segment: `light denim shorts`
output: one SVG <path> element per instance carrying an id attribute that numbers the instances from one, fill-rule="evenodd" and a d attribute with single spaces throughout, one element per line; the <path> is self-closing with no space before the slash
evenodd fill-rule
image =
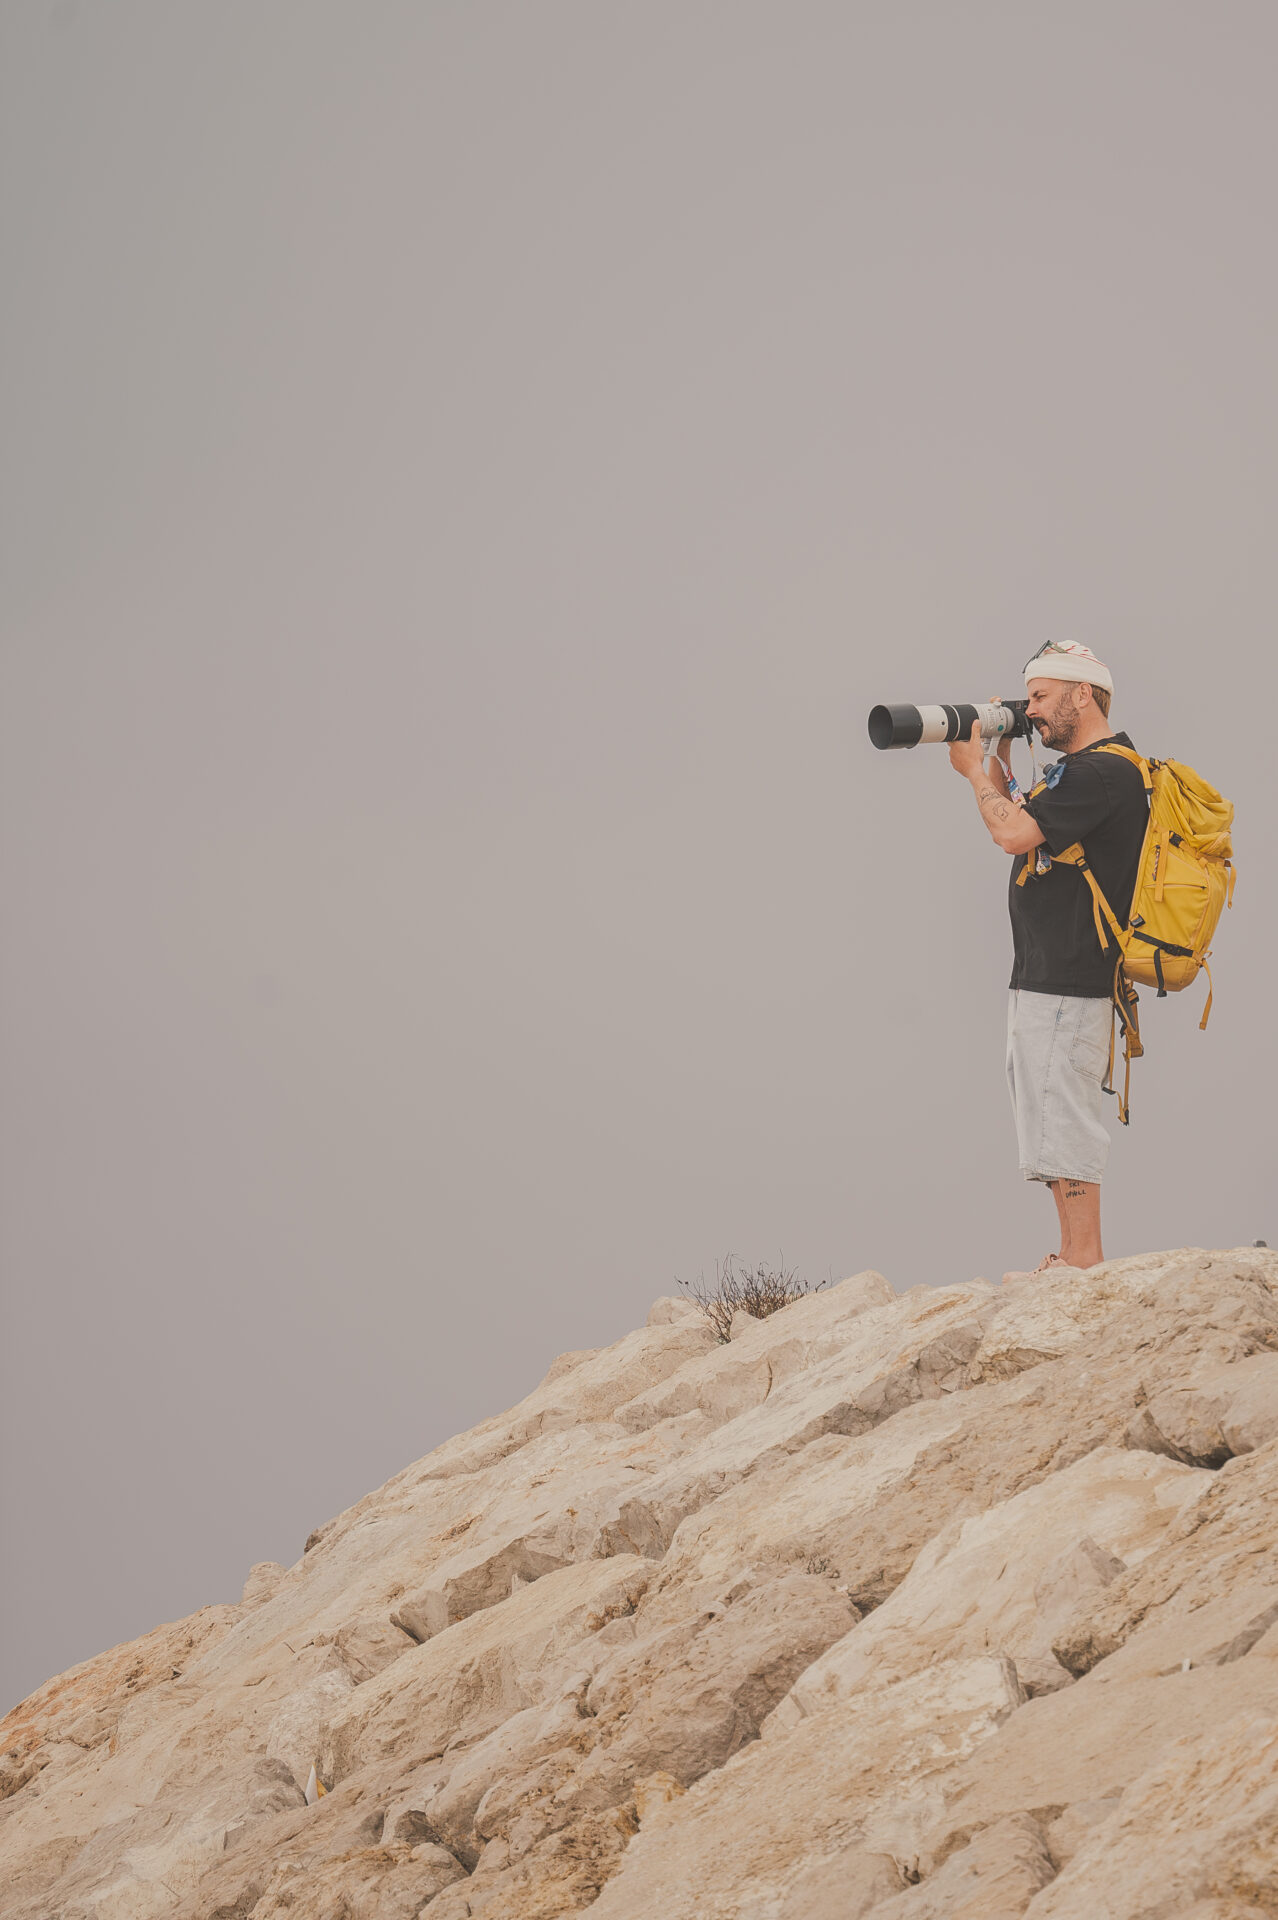
<path id="1" fill-rule="evenodd" d="M 1006 1070 L 1017 1130 L 1020 1168 L 1026 1179 L 1049 1182 L 1064 1178 L 1099 1184 L 1105 1169 L 1111 1141 L 1102 1118 L 1102 1085 L 1109 1059 L 1112 1004 L 1106 999 L 1051 995 L 1014 989 L 1009 994 Z"/>

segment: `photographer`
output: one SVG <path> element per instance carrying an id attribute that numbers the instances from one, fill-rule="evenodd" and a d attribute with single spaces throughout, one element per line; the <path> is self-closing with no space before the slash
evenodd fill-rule
<path id="1" fill-rule="evenodd" d="M 1027 716 L 1046 746 L 1064 754 L 1024 799 L 1009 785 L 1010 740 L 1004 738 L 986 767 L 977 728 L 949 748 L 951 765 L 971 783 L 984 824 L 1000 849 L 1015 856 L 1009 892 L 1014 951 L 1009 1000 L 1006 1061 L 1023 1177 L 1050 1185 L 1059 1216 L 1060 1250 L 1046 1255 L 1034 1273 L 1059 1265 L 1087 1268 L 1101 1261 L 1100 1185 L 1111 1143 L 1102 1118 L 1102 1086 L 1108 1061 L 1116 948 L 1099 942 L 1091 893 L 1079 868 L 1050 860 L 1079 841 L 1105 897 L 1123 923 L 1129 910 L 1149 811 L 1140 770 L 1120 756 L 1093 752 L 1105 740 L 1131 747 L 1128 735 L 1111 731 L 1108 715 L 1113 685 L 1109 671 L 1085 646 L 1051 641 L 1026 666 Z M 1028 1276 L 1009 1272 L 1004 1282 Z"/>

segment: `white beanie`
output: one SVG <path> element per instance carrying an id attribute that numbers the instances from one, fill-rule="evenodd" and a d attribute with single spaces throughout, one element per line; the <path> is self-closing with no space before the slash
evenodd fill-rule
<path id="1" fill-rule="evenodd" d="M 1024 668 L 1027 687 L 1032 679 L 1042 678 L 1095 685 L 1113 694 L 1113 681 L 1110 671 L 1087 647 L 1073 641 L 1049 641 L 1031 657 Z"/>

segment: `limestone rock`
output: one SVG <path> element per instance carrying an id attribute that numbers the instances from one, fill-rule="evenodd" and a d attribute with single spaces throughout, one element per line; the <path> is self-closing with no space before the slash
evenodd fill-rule
<path id="1" fill-rule="evenodd" d="M 681 1413 L 699 1412 L 716 1430 L 684 1449 L 676 1463 L 621 1505 L 617 1518 L 600 1532 L 598 1550 L 663 1554 L 680 1522 L 778 1455 L 794 1454 L 827 1433 L 864 1434 L 918 1399 L 935 1399 L 962 1389 L 964 1356 L 975 1353 L 981 1341 L 980 1313 L 995 1309 L 991 1289 L 983 1283 L 943 1290 L 920 1289 L 892 1304 L 868 1305 L 883 1283 L 872 1274 L 799 1301 L 713 1355 L 694 1372 L 686 1368 L 660 1390 L 618 1408 L 619 1421 L 643 1430 Z M 791 1315 L 800 1316 L 798 1333 L 791 1337 L 786 1324 Z"/>
<path id="2" fill-rule="evenodd" d="M 552 1362 L 541 1383 L 542 1388 L 548 1386 L 587 1361 L 596 1357 L 598 1349 L 569 1350 L 557 1356 Z M 650 1317 L 649 1324 L 666 1324 L 666 1322 L 655 1322 Z"/>
<path id="3" fill-rule="evenodd" d="M 286 1569 L 277 1562 L 259 1562 L 253 1566 L 245 1580 L 241 1596 L 241 1605 L 247 1608 L 259 1605 L 271 1598 L 286 1577 Z"/>
<path id="4" fill-rule="evenodd" d="M 1050 1657 L 1053 1610 L 1044 1618 L 1037 1600 L 1043 1590 L 1054 1608 L 1063 1548 L 1077 1559 L 1089 1559 L 1081 1541 L 1098 1536 L 1108 1557 L 1131 1561 L 1145 1557 L 1181 1511 L 1207 1491 L 1212 1477 L 1153 1455 L 1099 1448 L 1081 1461 L 983 1514 L 951 1524 L 925 1548 L 898 1589 L 856 1632 L 848 1634 L 799 1678 L 767 1730 L 771 1735 L 887 1676 L 904 1677 L 943 1657 L 958 1659 L 995 1646 L 1017 1659 Z M 1084 1514 L 1092 1532 L 1070 1542 L 1070 1532 Z"/>
<path id="5" fill-rule="evenodd" d="M 1131 1443 L 1164 1452 L 1185 1462 L 1217 1467 L 1230 1458 L 1254 1450 L 1278 1437 L 1278 1353 L 1261 1353 L 1210 1373 L 1198 1381 L 1167 1387 L 1147 1403 L 1133 1425 Z"/>
<path id="6" fill-rule="evenodd" d="M 1085 1841 L 1056 1880 L 1027 1909 L 1033 1920 L 1127 1920 L 1130 1915 L 1159 1912 L 1227 1917 L 1273 1912 L 1278 1891 L 1278 1718 L 1244 1712 L 1220 1726 L 1181 1738 L 1127 1788 L 1116 1814 Z"/>
<path id="7" fill-rule="evenodd" d="M 924 1789 L 931 1774 L 992 1738 L 1003 1721 L 1014 1715 L 1021 1698 L 1014 1672 L 1006 1660 L 988 1658 L 946 1663 L 892 1686 L 866 1690 L 852 1712 L 836 1707 L 797 1725 L 786 1742 L 785 1761 L 771 1743 L 751 1744 L 642 1829 L 597 1904 L 598 1920 L 731 1920 L 746 1887 L 757 1912 L 792 1912 L 798 1920 L 799 1889 L 814 1863 L 847 1852 L 895 1859 L 913 1850 L 915 1807 L 927 1805 Z"/>
<path id="8" fill-rule="evenodd" d="M 660 1296 L 653 1304 L 648 1313 L 646 1322 L 648 1326 L 670 1325 L 682 1320 L 694 1318 L 700 1311 L 692 1300 L 681 1296 Z"/>
<path id="9" fill-rule="evenodd" d="M 0 1876 L 9 1920 L 556 1920 L 590 1908 L 607 1920 L 1001 1920 L 1004 1915 L 1248 1920 L 1278 1904 L 1278 1254 L 1249 1248 L 1152 1254 L 994 1289 L 981 1280 L 895 1295 L 880 1275 L 865 1272 L 757 1322 L 740 1315 L 726 1344 L 690 1301 L 658 1300 L 645 1326 L 606 1349 L 562 1354 L 524 1402 L 443 1445 L 316 1530 L 294 1567 L 255 1566 L 237 1606 L 212 1607 L 51 1679 L 0 1726 Z M 305 1804 L 311 1767 L 327 1792 Z"/>
<path id="10" fill-rule="evenodd" d="M 286 1699 L 266 1728 L 266 1751 L 268 1758 L 282 1763 L 299 1786 L 303 1786 L 325 1743 L 329 1723 L 340 1713 L 353 1689 L 351 1678 L 342 1665 L 334 1659 L 332 1666 L 318 1674 Z"/>
<path id="11" fill-rule="evenodd" d="M 1027 1911 L 1035 1895 L 1055 1879 L 1056 1869 L 1040 1822 L 1030 1813 L 1019 1813 L 995 1822 L 976 1833 L 966 1846 L 952 1853 L 936 1873 L 926 1880 L 872 1908 L 873 1920 L 1016 1920 Z"/>

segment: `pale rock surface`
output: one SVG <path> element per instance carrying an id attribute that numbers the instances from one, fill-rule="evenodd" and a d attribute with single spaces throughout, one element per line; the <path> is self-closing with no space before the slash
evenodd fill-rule
<path id="1" fill-rule="evenodd" d="M 1278 1438 L 1278 1354 L 1263 1353 L 1220 1369 L 1194 1382 L 1165 1388 L 1148 1402 L 1133 1429 L 1132 1443 L 1163 1451 L 1175 1458 L 1216 1466 L 1237 1455 L 1249 1452 Z"/>
<path id="2" fill-rule="evenodd" d="M 898 1300 L 877 1304 L 885 1283 L 874 1273 L 795 1303 L 693 1369 L 685 1369 L 651 1393 L 619 1407 L 619 1422 L 643 1432 L 679 1414 L 702 1416 L 715 1430 L 682 1451 L 679 1461 L 622 1504 L 616 1519 L 599 1535 L 598 1550 L 663 1555 L 681 1521 L 767 1463 L 799 1451 L 824 1435 L 865 1433 L 915 1401 L 960 1391 L 967 1382 L 963 1364 L 980 1344 L 982 1317 L 998 1311 L 995 1291 L 982 1281 L 951 1289 L 917 1289 Z M 791 1336 L 784 1324 L 790 1314 L 801 1316 L 798 1333 Z"/>
<path id="3" fill-rule="evenodd" d="M 270 1599 L 285 1579 L 287 1570 L 277 1562 L 262 1562 L 254 1565 L 250 1570 L 243 1587 L 240 1604 L 246 1608 L 254 1607 Z"/>
<path id="4" fill-rule="evenodd" d="M 668 1325 L 681 1320 L 696 1319 L 699 1311 L 694 1302 L 682 1296 L 661 1296 L 653 1304 L 648 1313 L 646 1322 L 647 1326 Z"/>
<path id="5" fill-rule="evenodd" d="M 867 1689 L 849 1712 L 836 1708 L 803 1720 L 789 1735 L 784 1763 L 772 1742 L 751 1744 L 641 1831 L 598 1903 L 598 1920 L 734 1920 L 739 1910 L 803 1920 L 804 1883 L 813 1860 L 835 1861 L 844 1853 L 900 1860 L 913 1854 L 918 1815 L 936 1774 L 993 1738 L 1001 1724 L 1015 1714 L 1021 1699 L 1014 1670 L 1005 1659 L 993 1656 L 971 1661 L 938 1663 L 931 1671 L 880 1689 Z M 749 1906 L 742 1908 L 742 1890 L 749 1888 Z"/>
<path id="6" fill-rule="evenodd" d="M 0 1727 L 0 1879 L 6 1920 L 556 1920 L 592 1908 L 605 1920 L 1130 1920 L 1253 1920 L 1278 1906 L 1278 1256 L 1253 1248 L 1152 1254 L 995 1288 L 980 1280 L 895 1295 L 879 1274 L 863 1273 L 759 1321 L 739 1314 L 725 1344 L 690 1300 L 657 1300 L 645 1326 L 607 1348 L 561 1354 L 521 1405 L 446 1443 L 313 1533 L 293 1567 L 254 1566 L 237 1605 L 212 1607 L 51 1679 Z M 312 1766 L 328 1791 L 311 1806 L 302 1794 Z"/>
<path id="7" fill-rule="evenodd" d="M 980 1830 L 966 1846 L 954 1852 L 931 1878 L 874 1907 L 875 1920 L 1013 1920 L 1025 1913 L 1035 1894 L 1052 1882 L 1057 1872 L 1041 1823 L 1033 1815 L 1019 1812 Z"/>
<path id="8" fill-rule="evenodd" d="M 1129 1916 L 1162 1913 L 1240 1920 L 1278 1910 L 1278 1718 L 1244 1712 L 1221 1726 L 1179 1740 L 1129 1786 L 1112 1818 L 1096 1829 L 1056 1879 L 1024 1909 L 1035 1920 L 1129 1920 Z"/>
<path id="9" fill-rule="evenodd" d="M 1100 1447 L 1072 1466 L 981 1515 L 951 1523 L 922 1550 L 904 1581 L 879 1609 L 802 1673 L 765 1732 L 773 1735 L 867 1686 L 881 1685 L 885 1678 L 903 1678 L 940 1658 L 962 1658 L 995 1646 L 1019 1662 L 1052 1658 L 1051 1627 L 1058 1613 L 1051 1575 L 1059 1579 L 1061 1554 L 1071 1555 L 1097 1536 L 1110 1562 L 1144 1559 L 1181 1510 L 1207 1491 L 1213 1476 L 1152 1455 Z M 1040 1609 L 1039 1588 L 1052 1599 L 1046 1618 Z M 1089 1533 L 1070 1536 L 1086 1514 Z"/>

